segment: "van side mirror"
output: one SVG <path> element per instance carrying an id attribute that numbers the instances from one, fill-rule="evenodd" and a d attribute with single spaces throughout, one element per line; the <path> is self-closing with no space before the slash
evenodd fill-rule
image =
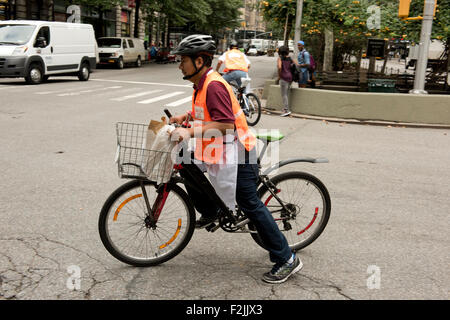
<path id="1" fill-rule="evenodd" d="M 36 45 L 34 46 L 41 48 L 45 48 L 47 46 L 47 42 L 45 37 L 38 37 L 36 41 Z"/>

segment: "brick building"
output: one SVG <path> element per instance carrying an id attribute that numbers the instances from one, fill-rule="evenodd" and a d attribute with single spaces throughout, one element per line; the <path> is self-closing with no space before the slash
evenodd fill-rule
<path id="1" fill-rule="evenodd" d="M 106 36 L 134 36 L 135 5 L 134 0 L 128 0 L 127 6 L 118 6 L 110 10 L 102 10 L 97 7 L 76 5 L 76 1 L 71 5 L 67 5 L 65 0 L 0 0 L 0 20 L 41 20 L 88 23 L 93 25 L 97 37 Z M 140 14 L 138 37 L 144 40 L 145 34 L 145 23 Z"/>

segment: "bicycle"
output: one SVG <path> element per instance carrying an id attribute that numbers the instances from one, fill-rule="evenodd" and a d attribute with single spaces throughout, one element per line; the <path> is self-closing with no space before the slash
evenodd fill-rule
<path id="1" fill-rule="evenodd" d="M 250 126 L 254 126 L 260 121 L 262 111 L 260 99 L 252 92 L 246 93 L 248 85 L 249 87 L 252 78 L 246 77 L 247 78 L 241 77 L 241 86 L 238 85 L 236 81 L 230 81 L 229 83 L 232 87 L 236 97 L 239 103 L 241 108 L 246 116 L 247 124 Z"/>
<path id="2" fill-rule="evenodd" d="M 165 163 L 169 160 L 170 152 L 142 149 L 142 141 L 148 125 L 121 122 L 116 124 L 118 146 L 116 158 L 118 163 L 118 177 L 133 179 L 115 190 L 105 202 L 101 210 L 98 223 L 99 232 L 102 243 L 111 255 L 122 262 L 135 266 L 144 267 L 157 265 L 172 259 L 184 249 L 191 239 L 195 228 L 196 214 L 188 195 L 180 185 L 186 184 L 200 191 L 218 204 L 220 208 L 218 224 L 214 223 L 205 228 L 208 232 L 214 232 L 220 228 L 225 232 L 238 233 L 249 233 L 259 246 L 265 248 L 265 244 L 245 214 L 238 206 L 234 212 L 227 207 L 216 193 L 207 179 L 198 179 L 204 173 L 195 165 L 178 164 L 154 168 L 159 178 L 149 180 L 145 174 L 144 168 L 152 167 L 148 162 L 149 157 Z M 269 178 L 271 172 L 286 165 L 299 162 L 320 163 L 328 163 L 326 158 L 293 158 L 279 162 L 262 172 L 261 161 L 270 142 L 279 141 L 285 136 L 278 132 L 271 132 L 256 136 L 264 145 L 258 157 L 259 177 L 258 192 L 264 204 L 269 208 L 281 230 L 285 235 L 292 250 L 297 251 L 308 246 L 320 236 L 328 222 L 331 210 L 331 201 L 327 188 L 318 178 L 305 172 L 291 171 L 279 174 Z M 190 179 L 183 179 L 178 172 L 183 169 L 187 170 Z M 162 176 L 169 177 L 162 183 L 154 182 Z M 166 113 L 170 119 L 170 114 L 166 109 Z"/>

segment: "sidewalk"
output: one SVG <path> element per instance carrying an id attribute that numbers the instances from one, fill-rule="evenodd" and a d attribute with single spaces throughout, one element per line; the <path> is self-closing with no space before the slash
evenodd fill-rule
<path id="1" fill-rule="evenodd" d="M 306 120 L 317 120 L 322 121 L 326 123 L 331 122 L 335 123 L 339 123 L 342 125 L 350 124 L 361 125 L 384 126 L 388 127 L 405 128 L 421 128 L 444 129 L 450 129 L 450 125 L 438 124 L 415 123 L 397 122 L 388 121 L 368 120 L 360 120 L 356 119 L 325 117 L 315 116 L 297 113 L 291 113 L 290 118 L 296 118 Z M 267 99 L 260 99 L 262 108 L 262 113 L 268 115 L 272 115 L 279 116 L 283 113 L 273 108 L 266 108 Z"/>

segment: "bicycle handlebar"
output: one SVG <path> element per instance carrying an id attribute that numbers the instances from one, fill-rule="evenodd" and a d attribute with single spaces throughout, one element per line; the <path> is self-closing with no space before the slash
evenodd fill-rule
<path id="1" fill-rule="evenodd" d="M 169 119 L 173 116 L 172 115 L 168 109 L 166 108 L 165 107 L 164 111 L 166 115 L 167 115 Z"/>
<path id="2" fill-rule="evenodd" d="M 185 122 L 180 125 L 176 123 L 174 123 L 174 126 L 177 127 L 189 128 L 192 126 L 189 123 L 191 117 L 190 112 Z M 172 118 L 172 115 L 170 111 L 166 108 L 165 107 L 164 112 L 168 117 L 170 121 L 170 118 Z"/>

